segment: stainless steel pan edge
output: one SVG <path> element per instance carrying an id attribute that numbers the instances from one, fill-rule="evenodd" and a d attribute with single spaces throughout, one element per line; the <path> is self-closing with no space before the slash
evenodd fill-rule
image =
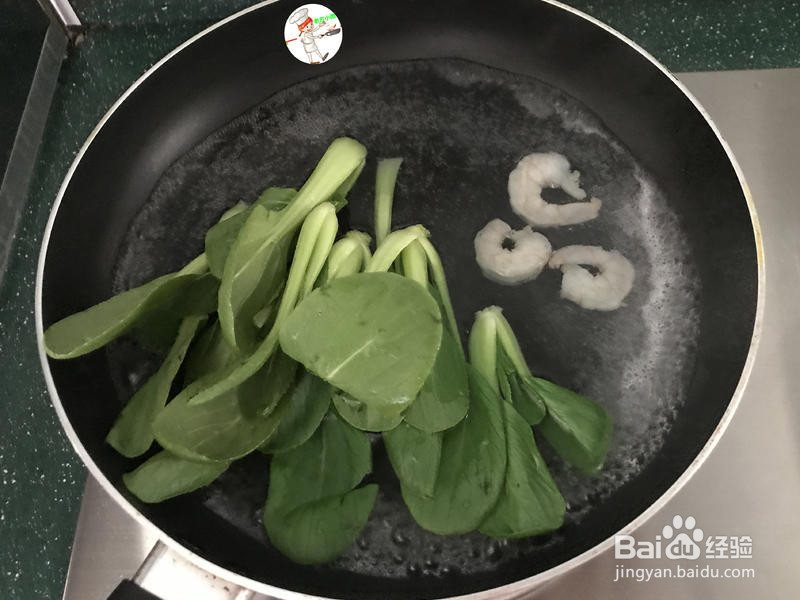
<path id="1" fill-rule="evenodd" d="M 162 542 L 178 554 L 212 574 L 242 587 L 285 600 L 320 598 L 275 587 L 239 575 L 201 557 L 185 547 L 154 525 L 123 497 L 109 481 L 86 451 L 66 415 L 55 386 L 43 344 L 42 294 L 45 259 L 51 233 L 63 196 L 77 167 L 95 137 L 111 116 L 137 87 L 168 61 L 196 41 L 229 22 L 278 0 L 266 0 L 232 15 L 192 37 L 160 60 L 145 73 L 119 98 L 98 123 L 76 156 L 60 188 L 45 229 L 37 267 L 35 290 L 35 323 L 39 355 L 47 387 L 60 422 L 75 450 L 92 475 L 109 495 L 137 522 L 155 532 Z M 550 4 L 575 15 L 605 30 L 639 53 L 670 79 L 692 103 L 708 124 L 724 149 L 736 173 L 746 200 L 752 223 L 757 257 L 757 302 L 753 334 L 742 373 L 729 405 L 708 441 L 690 465 L 670 488 L 659 497 L 650 507 L 616 533 L 627 535 L 639 527 L 658 511 L 686 484 L 712 451 L 730 423 L 742 397 L 750 376 L 761 336 L 764 316 L 766 270 L 763 243 L 758 219 L 752 197 L 741 169 L 728 144 L 702 105 L 674 75 L 651 55 L 633 41 L 591 16 L 554 0 L 537 0 Z M 564 563 L 526 579 L 499 588 L 457 597 L 461 600 L 478 600 L 482 599 L 509 600 L 517 598 L 603 553 L 613 546 L 615 536 L 609 536 L 605 541 Z"/>

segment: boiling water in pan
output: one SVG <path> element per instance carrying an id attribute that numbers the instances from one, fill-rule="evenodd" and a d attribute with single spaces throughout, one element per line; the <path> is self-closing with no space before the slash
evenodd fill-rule
<path id="1" fill-rule="evenodd" d="M 699 289 L 678 219 L 654 181 L 596 116 L 574 99 L 545 84 L 464 61 L 445 59 L 355 68 L 313 79 L 278 93 L 207 138 L 167 170 L 132 225 L 118 257 L 117 292 L 179 266 L 198 253 L 204 232 L 225 208 L 240 200 L 252 201 L 266 185 L 298 186 L 334 137 L 349 135 L 367 145 L 370 159 L 343 215 L 349 226 L 371 231 L 375 158 L 404 156 L 395 201 L 395 226 L 423 222 L 443 256 L 462 332 L 467 332 L 474 312 L 489 304 L 500 304 L 518 335 L 533 372 L 574 388 L 600 402 L 614 418 L 615 432 L 606 467 L 598 479 L 571 472 L 542 442 L 542 451 L 569 505 L 568 521 L 577 522 L 613 491 L 638 473 L 659 448 L 684 395 L 683 384 L 692 365 Z M 582 174 L 582 186 L 604 202 L 599 218 L 585 224 L 545 230 L 554 248 L 572 244 L 600 245 L 622 251 L 636 266 L 636 281 L 624 307 L 611 313 L 588 311 L 559 298 L 560 272 L 546 270 L 536 281 L 509 288 L 484 280 L 474 260 L 472 242 L 475 233 L 491 219 L 499 216 L 517 228 L 525 224 L 510 211 L 506 187 L 508 174 L 523 155 L 536 151 L 560 151 Z M 373 516 L 359 542 L 334 564 L 322 568 L 398 576 L 416 573 L 479 572 L 558 541 L 558 535 L 498 543 L 478 534 L 442 538 L 419 529 L 403 506 L 380 447 L 376 445 L 376 478 L 384 481 Z M 255 458 L 231 470 L 205 492 L 204 502 L 231 522 L 267 543 L 259 518 L 265 493 L 264 461 Z M 152 364 L 118 344 L 110 356 L 125 396 Z"/>

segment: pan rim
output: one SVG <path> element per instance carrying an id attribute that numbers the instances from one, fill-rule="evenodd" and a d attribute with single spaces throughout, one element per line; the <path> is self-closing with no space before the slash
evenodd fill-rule
<path id="1" fill-rule="evenodd" d="M 754 202 L 742 170 L 729 145 L 704 107 L 682 82 L 647 51 L 629 38 L 596 18 L 556 0 L 540 0 L 585 20 L 611 34 L 637 52 L 669 79 L 687 98 L 704 119 L 718 140 L 733 168 L 745 198 L 753 229 L 757 267 L 757 289 L 755 318 L 751 340 L 739 380 L 726 409 L 708 440 L 690 464 L 667 490 L 633 520 L 598 544 L 565 562 L 527 578 L 492 589 L 450 598 L 450 600 L 477 600 L 491 597 L 514 598 L 566 573 L 612 548 L 616 535 L 629 534 L 639 528 L 662 508 L 684 487 L 714 449 L 730 423 L 740 403 L 752 371 L 763 328 L 766 268 L 761 230 Z M 214 563 L 194 552 L 167 534 L 138 511 L 111 483 L 85 449 L 70 422 L 57 391 L 43 343 L 42 291 L 45 262 L 51 234 L 64 195 L 84 155 L 105 124 L 132 93 L 146 80 L 171 59 L 198 40 L 231 22 L 278 0 L 264 0 L 222 19 L 194 35 L 161 58 L 133 83 L 112 105 L 91 132 L 76 155 L 59 189 L 45 228 L 37 265 L 35 288 L 35 324 L 39 357 L 49 395 L 62 427 L 76 452 L 90 473 L 102 487 L 137 523 L 155 533 L 160 541 L 178 554 L 206 571 L 247 589 L 285 600 L 306 599 L 335 600 L 276 587 L 236 573 Z"/>

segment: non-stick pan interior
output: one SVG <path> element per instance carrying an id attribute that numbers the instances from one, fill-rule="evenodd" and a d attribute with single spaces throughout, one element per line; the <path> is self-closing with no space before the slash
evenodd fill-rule
<path id="1" fill-rule="evenodd" d="M 285 17 L 277 7 L 265 7 L 234 22 L 183 51 L 135 91 L 102 129 L 78 168 L 63 199 L 48 250 L 43 301 L 45 324 L 184 263 L 202 249 L 202 234 L 226 206 L 255 197 L 267 185 L 300 185 L 331 139 L 349 134 L 367 145 L 371 158 L 344 214 L 348 226 L 371 230 L 371 191 L 375 157 L 404 156 L 395 205 L 395 224 L 425 223 L 442 254 L 462 332 L 467 332 L 473 312 L 489 304 L 501 305 L 518 334 L 533 372 L 577 389 L 601 402 L 615 419 L 616 432 L 606 471 L 595 480 L 571 472 L 544 446 L 545 455 L 570 505 L 567 525 L 554 535 L 512 542 L 493 541 L 478 534 L 443 538 L 421 531 L 403 507 L 379 444 L 374 479 L 382 483 L 378 505 L 359 543 L 332 565 L 312 568 L 295 566 L 271 549 L 259 521 L 269 474 L 264 456 L 241 461 L 209 489 L 156 506 L 133 503 L 159 527 L 200 554 L 249 577 L 283 587 L 333 597 L 435 597 L 490 588 L 541 572 L 599 543 L 643 511 L 683 472 L 705 444 L 730 400 L 748 351 L 755 310 L 756 263 L 750 217 L 735 174 L 717 139 L 687 99 L 651 64 L 606 32 L 558 8 L 539 3 L 508 4 L 516 19 L 507 23 L 476 5 L 442 20 L 441 8 L 409 4 L 410 14 L 360 5 L 337 10 L 346 34 L 341 52 L 331 64 L 316 70 L 294 62 L 283 47 L 251 48 L 245 31 L 267 37 Z M 510 212 L 506 190 L 507 175 L 524 153 L 549 150 L 564 153 L 581 172 L 585 189 L 605 202 L 599 219 L 583 225 L 544 231 L 554 245 L 589 244 L 619 249 L 635 264 L 638 278 L 624 308 L 611 313 L 586 311 L 559 298 L 560 273 L 548 271 L 534 282 L 510 289 L 484 280 L 473 258 L 472 237 L 488 220 L 499 216 L 516 227 L 524 224 Z M 51 364 L 62 403 L 81 441 L 108 479 L 122 490 L 120 475 L 135 464 L 118 458 L 102 440 L 121 406 L 153 364 L 153 359 L 128 340 L 82 360 Z M 207 65 L 189 73 L 172 61 Z"/>

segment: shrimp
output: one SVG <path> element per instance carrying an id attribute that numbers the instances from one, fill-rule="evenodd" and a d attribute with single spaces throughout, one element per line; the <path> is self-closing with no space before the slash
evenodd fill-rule
<path id="1" fill-rule="evenodd" d="M 488 279 L 504 285 L 512 285 L 535 279 L 547 264 L 552 249 L 550 243 L 546 237 L 527 226 L 520 230 L 514 230 L 506 223 L 499 219 L 494 219 L 478 232 L 474 241 L 476 259 L 483 273 Z"/>
<path id="2" fill-rule="evenodd" d="M 570 164 L 563 155 L 553 152 L 529 154 L 521 159 L 514 170 L 510 173 L 508 181 L 508 190 L 513 211 L 533 226 L 550 227 L 581 223 L 597 217 L 602 203 L 600 199 L 593 197 L 587 202 L 577 202 L 565 204 L 552 204 L 545 201 L 541 195 L 543 187 L 559 187 L 576 200 L 583 200 L 587 193 L 579 185 L 580 172 L 570 170 Z"/>
<path id="3" fill-rule="evenodd" d="M 608 311 L 618 309 L 632 288 L 635 274 L 635 270 L 631 262 L 616 250 L 607 251 L 598 246 L 571 245 L 561 248 L 553 253 L 549 261 L 550 268 L 560 268 L 563 272 L 561 296 L 587 309 Z M 599 272 L 595 275 L 581 265 L 594 266 Z"/>

